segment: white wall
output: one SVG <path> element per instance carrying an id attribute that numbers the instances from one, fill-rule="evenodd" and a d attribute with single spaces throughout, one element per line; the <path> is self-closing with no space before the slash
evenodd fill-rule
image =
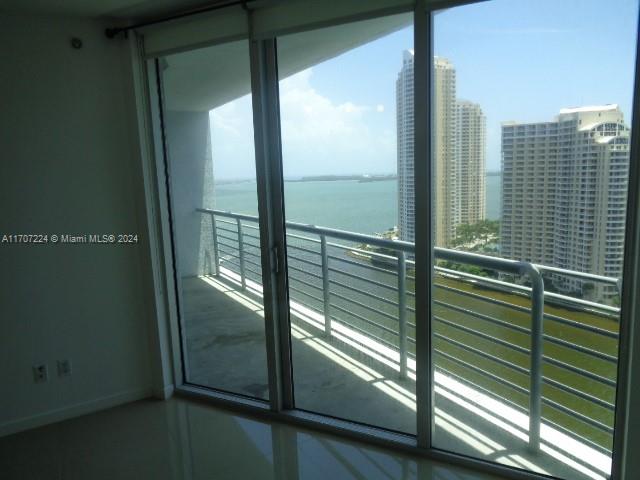
<path id="1" fill-rule="evenodd" d="M 130 74 L 127 70 L 126 41 L 105 39 L 102 24 L 87 20 L 0 15 L 0 234 L 41 233 L 46 234 L 137 233 L 144 243 L 144 219 L 141 215 L 139 161 L 135 155 Z M 0 435 L 149 395 L 152 385 L 148 298 L 150 274 L 145 273 L 145 245 L 0 245 Z M 45 361 L 49 368 L 49 383 L 34 384 L 31 365 Z M 72 358 L 73 375 L 61 378 L 56 375 L 56 359 Z M 83 49 L 71 49 L 70 38 L 75 36 L 83 39 Z"/>

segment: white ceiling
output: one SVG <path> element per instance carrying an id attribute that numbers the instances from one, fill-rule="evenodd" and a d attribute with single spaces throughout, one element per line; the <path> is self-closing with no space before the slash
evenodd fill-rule
<path id="1" fill-rule="evenodd" d="M 177 11 L 224 2 L 221 0 L 114 0 L 0 0 L 0 11 L 30 14 L 44 14 L 85 17 L 101 17 L 143 19 L 155 17 Z"/>

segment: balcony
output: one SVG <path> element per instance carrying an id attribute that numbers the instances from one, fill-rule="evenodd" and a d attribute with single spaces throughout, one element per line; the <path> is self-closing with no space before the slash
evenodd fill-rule
<path id="1" fill-rule="evenodd" d="M 543 274 L 587 281 L 596 284 L 617 285 L 616 279 L 451 250 L 435 248 L 436 259 L 502 273 L 493 277 L 436 266 L 432 330 L 435 400 L 435 439 L 438 447 L 568 478 L 606 478 L 610 470 L 618 343 L 618 308 L 544 290 Z M 296 351 L 294 373 L 296 402 L 314 411 L 365 423 L 375 418 L 378 426 L 402 432 L 415 432 L 415 329 L 413 244 L 354 233 L 287 222 L 288 262 L 292 351 Z M 231 391 L 264 399 L 268 391 L 261 372 L 266 361 L 263 319 L 259 237 L 256 217 L 212 210 L 198 209 L 212 227 L 208 275 L 182 278 L 185 342 L 190 383 L 220 388 L 221 381 Z M 318 384 L 331 394 L 331 402 L 317 390 Z M 295 375 L 297 365 L 306 376 Z"/>

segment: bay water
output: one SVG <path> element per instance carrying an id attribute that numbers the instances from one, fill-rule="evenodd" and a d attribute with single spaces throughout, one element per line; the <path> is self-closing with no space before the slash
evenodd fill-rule
<path id="1" fill-rule="evenodd" d="M 363 182 L 354 180 L 318 181 L 285 181 L 285 214 L 288 221 L 310 224 L 368 234 L 380 233 L 398 225 L 398 194 L 397 179 L 381 181 Z M 215 185 L 215 209 L 253 215 L 257 215 L 257 197 L 255 180 L 232 183 L 223 183 Z M 488 219 L 498 220 L 500 215 L 501 178 L 499 174 L 486 175 L 486 213 Z"/>

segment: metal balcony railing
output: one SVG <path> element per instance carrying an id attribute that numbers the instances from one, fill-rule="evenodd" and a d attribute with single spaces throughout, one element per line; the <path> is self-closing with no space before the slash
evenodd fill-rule
<path id="1" fill-rule="evenodd" d="M 611 452 L 615 398 L 619 307 L 604 304 L 545 290 L 543 274 L 562 276 L 620 288 L 619 281 L 613 278 L 461 251 L 435 248 L 435 259 L 501 273 L 493 278 L 436 265 L 435 293 L 433 300 L 432 348 L 436 357 L 435 368 L 527 415 L 529 444 L 532 449 L 539 449 L 541 421 L 607 455 Z M 414 244 L 379 237 L 286 221 L 290 297 L 298 304 L 318 313 L 324 319 L 324 334 L 331 336 L 334 321 L 398 353 L 400 378 L 408 378 L 409 358 L 415 358 L 415 335 Z M 223 267 L 237 274 L 244 289 L 248 280 L 261 285 L 261 273 L 258 217 L 208 209 L 196 209 L 211 219 L 213 260 L 212 273 L 217 275 Z"/>

